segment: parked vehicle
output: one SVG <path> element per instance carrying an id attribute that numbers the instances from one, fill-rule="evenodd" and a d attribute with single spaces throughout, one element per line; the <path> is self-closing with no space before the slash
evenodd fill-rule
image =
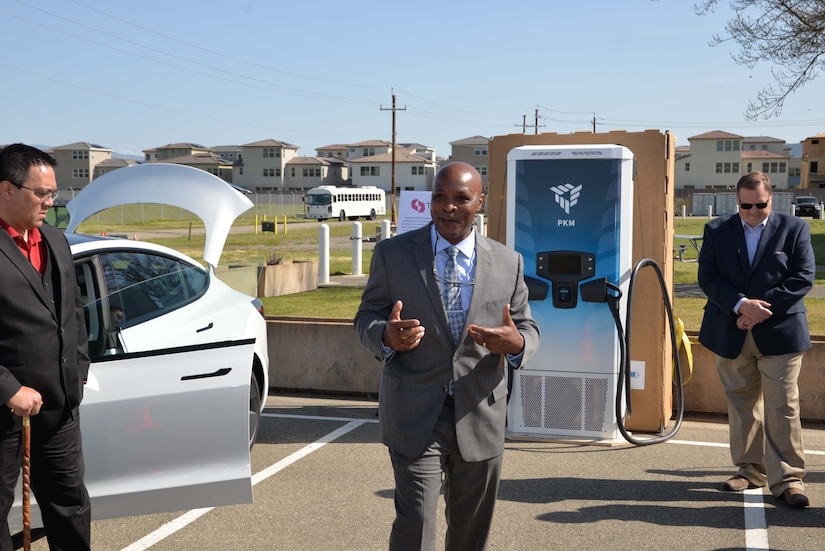
<path id="1" fill-rule="evenodd" d="M 794 202 L 794 215 L 801 217 L 810 216 L 816 219 L 822 219 L 822 207 L 819 201 L 816 197 L 808 196 L 798 196 Z"/>
<path id="2" fill-rule="evenodd" d="M 339 221 L 350 220 L 356 220 L 359 216 L 371 220 L 386 214 L 385 191 L 375 186 L 352 187 L 319 186 L 308 190 L 303 199 L 306 205 L 305 212 L 305 218 L 313 218 L 321 221 L 336 217 Z"/>
<path id="3" fill-rule="evenodd" d="M 86 316 L 91 364 L 80 412 L 87 485 L 92 501 L 92 515 L 98 519 L 252 502 L 250 449 L 256 438 L 268 387 L 268 358 L 266 328 L 260 301 L 227 287 L 214 273 L 231 224 L 253 204 L 226 182 L 204 171 L 181 165 L 154 163 L 122 168 L 95 179 L 67 205 L 71 216 L 67 230 Z M 106 208 L 140 202 L 164 203 L 185 208 L 203 219 L 206 227 L 205 266 L 171 248 L 145 242 L 73 233 L 82 221 Z M 9 518 L 10 526 L 20 526 L 19 498 Z"/>

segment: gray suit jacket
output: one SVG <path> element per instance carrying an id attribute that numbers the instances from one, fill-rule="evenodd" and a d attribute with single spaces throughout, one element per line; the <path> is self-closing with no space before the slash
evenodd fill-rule
<path id="1" fill-rule="evenodd" d="M 433 247 L 429 226 L 380 242 L 374 250 L 369 277 L 355 321 L 355 328 L 363 344 L 380 360 L 384 360 L 380 384 L 379 407 L 382 441 L 394 451 L 411 458 L 417 457 L 428 443 L 445 399 L 446 385 L 453 379 L 455 386 L 455 409 L 457 442 L 463 458 L 468 461 L 481 461 L 503 453 L 506 416 L 506 384 L 501 357 L 474 343 L 464 330 L 459 346 L 453 342 L 438 283 L 433 274 Z M 527 288 L 523 278 L 523 260 L 519 254 L 498 242 L 476 235 L 475 283 L 466 323 L 490 327 L 501 326 L 504 306 L 510 303 L 512 318 L 525 340 L 522 366 L 533 356 L 539 345 L 539 330 L 530 313 Z M 402 319 L 419 319 L 426 332 L 417 348 L 408 352 L 397 352 L 384 359 L 382 335 L 393 305 L 398 299 L 403 302 Z"/>

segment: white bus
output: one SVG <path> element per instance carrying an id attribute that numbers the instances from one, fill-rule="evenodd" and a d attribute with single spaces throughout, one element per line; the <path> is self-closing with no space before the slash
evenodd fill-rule
<path id="1" fill-rule="evenodd" d="M 320 186 L 307 191 L 303 199 L 305 204 L 305 218 L 323 220 L 336 218 L 340 221 L 356 219 L 361 216 L 372 221 L 377 216 L 386 214 L 385 193 L 383 189 L 374 186 L 351 187 Z"/>

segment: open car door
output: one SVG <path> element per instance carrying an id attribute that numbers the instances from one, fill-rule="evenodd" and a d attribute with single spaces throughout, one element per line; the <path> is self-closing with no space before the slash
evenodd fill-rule
<path id="1" fill-rule="evenodd" d="M 177 348 L 99 357 L 92 363 L 80 412 L 86 471 L 86 483 L 91 499 L 93 520 L 252 502 L 251 474 L 248 435 L 248 401 L 254 338 Z M 22 526 L 20 485 L 9 519 L 10 528 Z M 39 510 L 32 498 L 32 526 L 40 526 Z"/>

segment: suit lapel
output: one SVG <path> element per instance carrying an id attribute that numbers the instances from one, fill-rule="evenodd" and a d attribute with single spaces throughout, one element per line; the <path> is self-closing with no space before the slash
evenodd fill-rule
<path id="1" fill-rule="evenodd" d="M 0 229 L 0 250 L 14 270 L 18 271 L 22 277 L 24 277 L 41 302 L 54 313 L 54 308 L 46 294 L 40 274 L 35 270 L 31 263 L 21 252 L 17 245 L 5 230 Z"/>
<path id="2" fill-rule="evenodd" d="M 476 233 L 476 261 L 474 278 L 475 282 L 487 282 L 491 280 L 490 272 L 493 270 L 491 251 L 489 244 L 482 236 Z M 484 294 L 483 284 L 477 283 L 473 286 L 471 299 L 467 315 L 467 319 L 477 319 L 479 311 L 484 302 Z"/>
<path id="3" fill-rule="evenodd" d="M 759 240 L 752 264 L 751 265 L 751 269 L 759 264 L 767 248 L 767 244 L 773 237 L 778 227 L 778 220 L 776 216 L 771 215 L 766 222 Z"/>
<path id="4" fill-rule="evenodd" d="M 438 317 L 445 329 L 447 335 L 450 335 L 449 324 L 441 295 L 441 290 L 433 271 L 435 266 L 432 241 L 431 236 L 431 223 L 417 231 L 415 238 L 415 247 L 413 252 L 414 260 L 419 277 L 426 291 L 427 296 L 431 303 L 433 311 L 439 313 Z"/>
<path id="5" fill-rule="evenodd" d="M 732 215 L 729 220 L 729 231 L 733 234 L 733 238 L 737 244 L 736 250 L 743 273 L 749 273 L 751 268 L 746 245 L 744 230 L 742 226 L 742 218 L 738 215 Z"/>

